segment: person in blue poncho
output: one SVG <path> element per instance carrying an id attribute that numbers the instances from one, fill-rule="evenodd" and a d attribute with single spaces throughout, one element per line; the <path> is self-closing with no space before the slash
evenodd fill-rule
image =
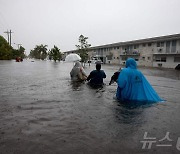
<path id="1" fill-rule="evenodd" d="M 116 94 L 116 98 L 119 100 L 124 101 L 135 101 L 152 102 L 159 102 L 163 100 L 158 96 L 158 95 L 144 76 L 137 68 L 137 66 L 136 62 L 133 58 L 129 58 L 126 62 L 126 68 L 122 69 L 122 70 L 118 78 L 118 86 Z"/>

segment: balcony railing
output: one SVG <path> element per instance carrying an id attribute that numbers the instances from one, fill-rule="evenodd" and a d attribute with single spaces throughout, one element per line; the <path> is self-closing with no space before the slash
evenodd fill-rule
<path id="1" fill-rule="evenodd" d="M 137 51 L 123 51 L 120 55 L 124 56 L 125 55 L 133 55 L 131 56 L 135 55 L 133 56 L 139 56 L 141 54 Z"/>

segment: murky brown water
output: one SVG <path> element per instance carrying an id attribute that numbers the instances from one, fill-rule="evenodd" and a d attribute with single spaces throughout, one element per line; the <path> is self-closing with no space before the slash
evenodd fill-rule
<path id="1" fill-rule="evenodd" d="M 180 71 L 171 70 L 151 69 L 140 68 L 157 92 L 167 102 L 148 105 L 142 105 L 136 106 L 124 105 L 119 103 L 113 99 L 117 88 L 116 84 L 108 85 L 111 75 L 118 69 L 118 66 L 113 66 L 103 65 L 102 67 L 105 71 L 107 75 L 105 82 L 107 86 L 101 89 L 92 89 L 86 83 L 80 84 L 73 84 L 70 80 L 69 73 L 73 65 L 70 63 L 56 63 L 48 61 L 37 61 L 33 62 L 24 60 L 21 64 L 13 61 L 0 61 L 0 153 L 7 154 L 25 153 L 29 154 L 50 153 L 85 153 L 131 153 L 180 153 L 178 149 L 177 141 L 180 136 Z M 148 137 L 155 137 L 151 149 L 142 149 L 143 141 L 151 140 L 143 138 L 145 132 L 148 132 Z M 87 73 L 94 69 L 94 64 L 90 67 L 85 68 Z M 160 141 L 169 133 L 169 137 L 172 141 L 165 140 Z M 170 144 L 173 146 L 156 146 L 159 144 Z"/>

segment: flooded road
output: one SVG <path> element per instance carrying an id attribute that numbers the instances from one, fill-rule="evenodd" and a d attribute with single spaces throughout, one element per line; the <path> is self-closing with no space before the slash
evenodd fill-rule
<path id="1" fill-rule="evenodd" d="M 140 68 L 140 69 L 157 92 L 166 102 L 146 105 L 133 106 L 121 104 L 112 98 L 116 92 L 117 85 L 115 83 L 110 86 L 108 84 L 113 73 L 118 70 L 118 66 L 103 65 L 102 68 L 106 73 L 107 77 L 104 81 L 107 85 L 101 89 L 92 89 L 85 83 L 80 84 L 71 82 L 69 73 L 73 65 L 72 63 L 68 63 L 48 61 L 37 61 L 33 62 L 24 60 L 21 64 L 13 61 L 0 61 L 0 153 L 5 154 L 30 154 L 68 153 L 79 154 L 95 153 L 99 154 L 103 153 L 121 153 L 125 154 L 140 153 L 160 153 L 164 154 L 175 153 L 180 153 L 180 71 L 168 69 L 158 69 Z M 95 67 L 93 64 L 89 68 L 88 64 L 85 69 L 88 75 Z"/>

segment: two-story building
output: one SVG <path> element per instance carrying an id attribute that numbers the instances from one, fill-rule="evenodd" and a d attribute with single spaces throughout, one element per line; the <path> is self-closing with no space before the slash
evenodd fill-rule
<path id="1" fill-rule="evenodd" d="M 136 40 L 132 41 L 122 42 L 97 46 L 89 48 L 88 55 L 89 55 L 89 59 L 94 59 L 92 58 L 97 57 L 102 60 L 103 63 L 114 64 L 125 64 L 126 59 L 130 57 L 134 58 L 137 62 L 139 66 L 161 67 L 168 68 L 175 68 L 179 63 L 180 65 L 180 34 L 173 34 L 175 35 L 171 35 L 156 37 L 151 38 Z M 65 52 L 65 54 L 77 52 L 77 50 L 72 50 L 74 51 L 69 51 Z"/>

